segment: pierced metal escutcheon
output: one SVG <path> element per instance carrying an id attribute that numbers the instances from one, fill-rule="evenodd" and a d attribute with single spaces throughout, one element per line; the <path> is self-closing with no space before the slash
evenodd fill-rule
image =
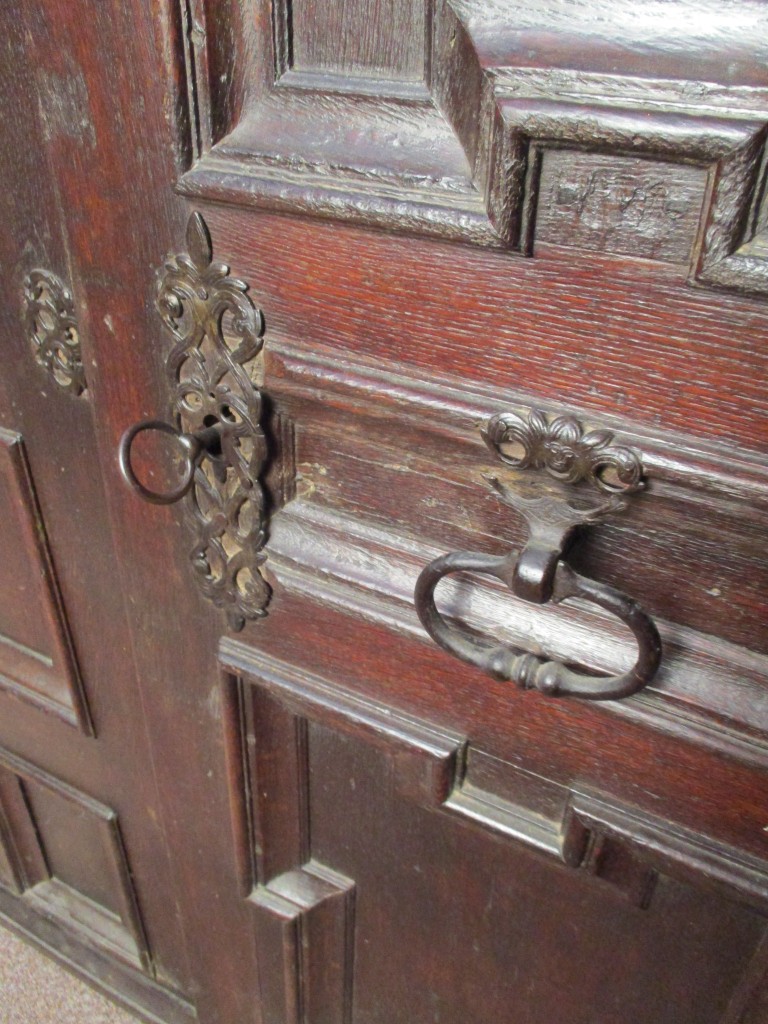
<path id="1" fill-rule="evenodd" d="M 513 487 L 492 475 L 484 476 L 497 495 L 526 518 L 530 538 L 522 551 L 499 556 L 467 551 L 450 553 L 431 562 L 420 574 L 415 591 L 415 606 L 423 626 L 436 643 L 451 654 L 482 669 L 494 677 L 550 695 L 571 695 L 594 700 L 620 699 L 633 694 L 653 680 L 661 659 L 661 642 L 655 624 L 632 599 L 613 588 L 579 575 L 561 559 L 566 546 L 577 527 L 594 523 L 625 508 L 624 496 L 643 487 L 640 455 L 627 447 L 616 445 L 608 431 L 584 432 L 576 419 L 567 415 L 550 421 L 536 409 L 526 419 L 510 413 L 493 415 L 481 433 L 495 457 L 513 470 L 543 469 L 554 482 L 531 488 L 516 477 Z M 577 672 L 565 665 L 476 635 L 465 628 L 447 623 L 436 607 L 434 593 L 441 578 L 460 572 L 478 572 L 500 580 L 518 597 L 537 604 L 583 598 L 614 614 L 629 627 L 639 647 L 635 665 L 624 674 L 606 677 Z"/>
<path id="2" fill-rule="evenodd" d="M 226 612 L 231 630 L 242 630 L 246 621 L 263 617 L 272 592 L 262 573 L 267 526 L 264 489 L 259 481 L 268 449 L 261 424 L 262 396 L 260 388 L 263 315 L 248 296 L 246 283 L 230 276 L 228 265 L 213 259 L 210 237 L 200 213 L 192 213 L 187 226 L 187 252 L 170 257 L 158 274 L 155 306 L 175 341 L 166 361 L 167 378 L 174 395 L 171 422 L 150 419 L 131 426 L 122 437 L 119 450 L 120 471 L 127 482 L 144 500 L 161 505 L 184 500 L 187 524 L 194 539 L 189 558 L 202 594 Z M 182 479 L 168 492 L 156 492 L 138 479 L 131 463 L 131 447 L 139 433 L 155 430 L 176 437 L 183 460 Z"/>
<path id="3" fill-rule="evenodd" d="M 26 332 L 34 348 L 36 361 L 48 372 L 52 380 L 64 390 L 78 396 L 85 390 L 86 384 L 72 293 L 60 278 L 48 270 L 34 269 L 26 276 L 23 283 L 23 316 Z"/>

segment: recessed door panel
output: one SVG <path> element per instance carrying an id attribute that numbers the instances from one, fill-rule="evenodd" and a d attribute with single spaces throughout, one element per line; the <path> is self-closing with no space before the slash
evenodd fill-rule
<path id="1" fill-rule="evenodd" d="M 88 731 L 90 725 L 72 644 L 47 542 L 45 529 L 35 495 L 29 466 L 20 435 L 0 429 L 0 614 L 0 686 Z"/>

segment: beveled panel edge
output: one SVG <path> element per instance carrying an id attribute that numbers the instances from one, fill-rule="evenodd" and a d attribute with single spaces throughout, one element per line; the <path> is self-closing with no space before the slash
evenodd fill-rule
<path id="1" fill-rule="evenodd" d="M 305 216 L 365 226 L 384 231 L 425 236 L 446 241 L 464 242 L 484 247 L 504 248 L 488 220 L 479 197 L 469 192 L 457 196 L 454 204 L 449 203 L 443 191 L 424 186 L 419 189 L 403 182 L 393 189 L 391 185 L 382 189 L 365 185 L 358 176 L 339 173 L 328 174 L 310 169 L 298 171 L 288 166 L 276 166 L 256 161 L 248 162 L 219 154 L 213 149 L 177 180 L 176 191 L 186 198 L 198 201 L 212 201 L 288 215 Z"/>
<path id="2" fill-rule="evenodd" d="M 564 830 L 572 829 L 574 820 L 587 831 L 626 841 L 641 851 L 642 858 L 657 871 L 721 892 L 766 916 L 768 912 L 768 860 L 747 854 L 725 843 L 709 840 L 696 832 L 639 809 L 606 801 L 601 795 L 575 789 L 570 796 L 564 819 Z"/>
<path id="3" fill-rule="evenodd" d="M 264 1013 L 270 1018 L 297 1024 L 303 1019 L 332 1019 L 347 1024 L 351 1021 L 354 947 L 355 881 L 313 858 L 309 822 L 309 780 L 308 723 L 297 706 L 260 700 L 262 689 L 253 687 L 228 667 L 222 670 L 223 706 L 230 803 L 240 895 L 251 906 Z M 334 950 L 329 962 L 322 963 L 317 960 L 317 950 Z M 264 695 L 274 698 L 271 688 Z"/>
<path id="4" fill-rule="evenodd" d="M 38 558 L 41 570 L 41 584 L 48 596 L 45 611 L 48 616 L 56 656 L 71 696 L 72 704 L 68 706 L 53 698 L 24 686 L 23 681 L 9 678 L 0 671 L 0 689 L 44 712 L 51 713 L 68 725 L 76 727 L 87 736 L 96 737 L 96 732 L 86 695 L 84 682 L 77 660 L 72 636 L 56 575 L 55 568 L 23 438 L 20 434 L 0 427 L 0 448 L 6 448 L 17 488 L 25 524 Z"/>
<path id="5" fill-rule="evenodd" d="M 431 726 L 415 716 L 393 710 L 379 701 L 364 697 L 300 668 L 286 665 L 275 658 L 230 637 L 222 637 L 219 647 L 219 662 L 227 682 L 227 673 L 230 677 L 257 676 L 260 689 L 275 700 L 287 711 L 299 719 L 310 718 L 319 724 L 332 724 L 342 719 L 362 737 L 380 747 L 413 752 L 427 762 L 433 761 L 440 769 L 437 775 L 430 769 L 422 778 L 416 772 L 408 783 L 409 791 L 418 793 L 429 802 L 441 802 L 446 798 L 459 774 L 465 741 L 458 733 Z M 232 708 L 241 702 L 229 702 Z"/>
<path id="6" fill-rule="evenodd" d="M 82 731 L 87 735 L 96 735 L 83 729 L 79 717 L 74 709 L 65 706 L 55 700 L 28 688 L 14 679 L 0 672 L 0 692 L 10 697 L 21 701 L 25 704 L 41 712 L 52 715 L 67 725 Z"/>
<path id="7" fill-rule="evenodd" d="M 8 888 L 17 896 L 21 896 L 26 886 L 26 877 L 22 860 L 18 846 L 9 817 L 3 804 L 2 792 L 0 792 L 0 850 L 3 854 L 8 870 L 8 876 L 4 881 L 0 877 L 0 892 L 3 887 Z"/>
<path id="8" fill-rule="evenodd" d="M 269 885 L 257 888 L 248 901 L 254 915 L 262 1010 L 267 1019 L 284 1021 L 288 1024 L 301 1024 L 305 1021 L 331 1020 L 340 1024 L 351 1024 L 354 963 L 354 934 L 355 884 L 348 879 L 320 865 L 311 862 L 273 880 Z"/>
<path id="9" fill-rule="evenodd" d="M 124 959 L 140 968 L 147 976 L 154 976 L 154 966 L 120 827 L 117 812 L 112 808 L 18 755 L 0 747 L 0 766 L 21 783 L 30 781 L 56 794 L 62 799 L 76 805 L 101 822 L 106 829 L 108 852 L 120 887 L 116 895 L 121 910 L 120 925 L 134 948 L 130 949 L 125 942 L 117 943 L 95 937 L 85 925 L 82 933 L 107 951 L 114 950 Z M 71 924 L 57 909 L 56 893 L 37 892 L 39 884 L 22 884 L 20 898 L 45 917 L 60 921 L 63 927 L 71 932 Z M 45 863 L 44 838 L 37 833 L 37 827 L 32 812 L 25 799 L 26 813 L 32 826 L 43 864 Z M 92 901 L 65 884 L 65 889 L 76 894 L 91 909 Z M 52 889 L 58 883 L 54 876 L 41 880 Z M 114 915 L 100 906 L 97 911 L 107 919 Z M 91 912 L 97 912 L 95 903 Z"/>
<path id="10" fill-rule="evenodd" d="M 401 101 L 410 105 L 430 105 L 430 93 L 423 83 L 412 81 L 402 81 L 364 77 L 345 77 L 344 75 L 313 71 L 301 71 L 290 69 L 282 73 L 275 84 L 279 90 L 292 89 L 355 96 L 373 96 L 389 100 Z"/>
<path id="11" fill-rule="evenodd" d="M 471 822 L 556 859 L 569 866 L 600 875 L 599 861 L 590 861 L 590 848 L 597 836 L 614 839 L 636 851 L 649 869 L 715 891 L 768 916 L 768 859 L 758 857 L 624 802 L 579 786 L 548 784 L 563 808 L 561 816 L 549 817 L 474 785 L 467 767 L 470 745 L 458 735 L 401 712 L 395 707 L 360 695 L 225 636 L 219 646 L 219 660 L 223 670 L 243 684 L 265 689 L 276 701 L 292 713 L 335 730 L 358 737 L 391 757 L 403 796 Z M 433 759 L 442 781 L 439 788 L 412 787 L 414 766 L 423 774 Z M 417 760 L 405 763 L 398 751 L 410 750 Z M 402 777 L 403 764 L 408 765 L 408 776 Z M 520 770 L 508 764 L 512 776 Z"/>

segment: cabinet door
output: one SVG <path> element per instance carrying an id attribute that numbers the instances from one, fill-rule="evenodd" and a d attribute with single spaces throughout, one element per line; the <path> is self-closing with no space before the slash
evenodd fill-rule
<path id="1" fill-rule="evenodd" d="M 8 144 L 0 156 L 9 230 L 3 237 L 4 337 L 0 539 L 9 554 L 0 570 L 0 905 L 3 915 L 151 1018 L 221 1024 L 409 1024 L 414 1022 L 756 1024 L 765 1011 L 766 822 L 765 299 L 763 184 L 766 110 L 765 12 L 746 1 L 667 3 L 662 11 L 616 1 L 568 5 L 471 0 L 199 0 L 23 2 L 3 17 Z M 423 567 L 447 551 L 501 556 L 526 544 L 525 518 L 498 498 L 525 475 L 502 465 L 478 429 L 497 413 L 517 415 L 551 452 L 627 446 L 642 457 L 644 483 L 622 512 L 575 536 L 566 557 L 574 570 L 637 599 L 662 633 L 662 669 L 649 685 L 623 701 L 597 702 L 516 687 L 444 652 L 423 632 L 413 593 Z M 501 582 L 474 574 L 441 586 L 437 603 L 449 627 L 598 675 L 624 671 L 635 652 L 621 624 L 584 601 L 537 605 L 512 596 Z M 135 437 L 136 474 L 154 491 L 175 485 L 181 450 L 192 486 L 176 505 L 149 504 L 127 485 L 116 454 L 127 429 L 148 419 L 203 433 L 198 469 L 169 433 Z M 69 348 L 46 361 L 52 287 Z M 83 379 L 67 378 L 74 332 L 80 347 Z"/>
<path id="2" fill-rule="evenodd" d="M 135 643 L 115 567 L 117 558 L 98 453 L 101 427 L 82 258 L 75 237 L 78 222 L 93 238 L 109 221 L 97 212 L 119 204 L 100 200 L 96 183 L 85 184 L 77 160 L 63 173 L 64 152 L 90 154 L 98 149 L 97 104 L 112 104 L 109 92 L 99 100 L 88 81 L 74 26 L 56 28 L 56 10 L 45 11 L 33 4 L 10 4 L 2 12 L 3 55 L 0 64 L 0 91 L 4 111 L 0 163 L 4 231 L 0 243 L 1 334 L 0 413 L 0 916 L 103 988 L 170 1021 L 192 1020 L 191 983 L 180 909 L 180 883 L 161 823 L 163 813 L 147 726 L 145 698 L 132 653 Z M 63 193 L 78 178 L 81 193 L 74 208 Z M 69 42 L 58 46 L 59 30 Z"/>

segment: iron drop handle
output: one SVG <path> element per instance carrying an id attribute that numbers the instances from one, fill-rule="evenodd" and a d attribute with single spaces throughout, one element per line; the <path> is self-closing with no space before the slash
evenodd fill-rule
<path id="1" fill-rule="evenodd" d="M 553 575 L 550 600 L 555 604 L 570 598 L 583 598 L 614 614 L 628 626 L 637 641 L 638 655 L 635 665 L 624 674 L 602 677 L 577 672 L 558 662 L 549 660 L 476 635 L 458 626 L 451 625 L 442 617 L 435 604 L 435 590 L 441 579 L 450 574 L 468 571 L 481 573 L 498 579 L 514 588 L 515 569 L 519 569 L 519 557 L 515 551 L 503 556 L 493 556 L 477 552 L 461 551 L 442 556 L 429 564 L 420 574 L 415 591 L 415 606 L 424 628 L 440 647 L 464 661 L 471 663 L 495 678 L 510 681 L 525 689 L 536 689 L 547 695 L 569 695 L 594 700 L 613 700 L 627 697 L 644 687 L 654 676 L 660 663 L 661 643 L 655 624 L 632 599 L 615 589 L 579 575 L 565 562 L 558 560 Z"/>
<path id="2" fill-rule="evenodd" d="M 481 436 L 498 460 L 515 471 L 507 484 L 494 475 L 484 477 L 500 499 L 525 517 L 530 537 L 521 554 L 514 551 L 500 557 L 466 550 L 444 555 L 429 563 L 420 574 L 415 589 L 415 608 L 425 630 L 442 649 L 495 677 L 549 695 L 570 695 L 592 700 L 613 700 L 628 697 L 651 682 L 659 666 L 662 652 L 660 636 L 654 622 L 630 597 L 611 587 L 579 575 L 561 557 L 575 529 L 593 523 L 626 507 L 622 495 L 642 488 L 642 463 L 634 449 L 612 444 L 613 436 L 607 431 L 584 432 L 573 416 L 561 416 L 550 422 L 542 411 L 534 410 L 525 418 L 512 413 L 495 414 L 486 424 Z M 480 573 L 502 581 L 520 599 L 540 605 L 579 597 L 615 615 L 630 628 L 639 649 L 635 665 L 622 675 L 602 676 L 579 672 L 559 662 L 477 635 L 466 627 L 446 621 L 435 604 L 435 589 L 444 577 L 461 572 Z M 541 469 L 553 480 L 530 493 L 521 485 L 520 470 Z"/>

